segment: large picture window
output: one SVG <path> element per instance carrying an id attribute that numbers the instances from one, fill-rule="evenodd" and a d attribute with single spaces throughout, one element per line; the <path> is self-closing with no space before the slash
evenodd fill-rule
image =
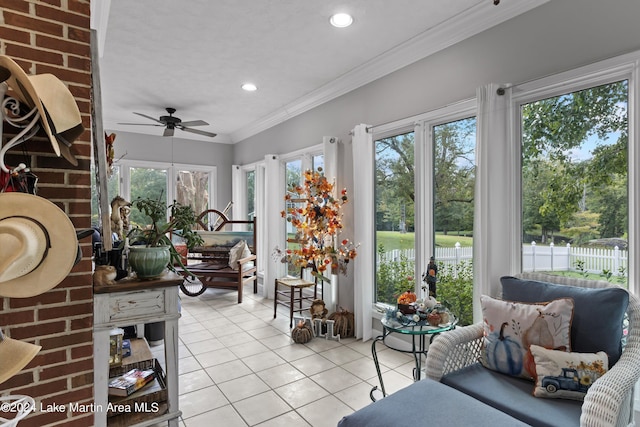
<path id="1" fill-rule="evenodd" d="M 189 205 L 198 213 L 210 208 L 215 201 L 213 192 L 215 180 L 215 167 L 208 167 L 192 165 L 172 165 L 152 162 L 122 161 L 119 165 L 115 166 L 108 182 L 108 199 L 112 200 L 117 194 L 132 202 L 140 197 L 162 199 L 169 205 L 175 200 L 184 205 Z M 146 226 L 146 217 L 133 206 L 129 217 L 131 225 Z M 92 216 L 95 226 L 99 225 L 97 199 L 92 202 Z"/>
<path id="2" fill-rule="evenodd" d="M 527 103 L 521 106 L 522 170 L 522 215 L 523 271 L 543 271 L 559 274 L 614 281 L 626 285 L 628 268 L 628 123 L 628 80 L 622 80 Z"/>

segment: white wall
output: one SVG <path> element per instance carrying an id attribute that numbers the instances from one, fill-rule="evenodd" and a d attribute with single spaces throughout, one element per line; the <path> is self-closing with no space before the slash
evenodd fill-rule
<path id="1" fill-rule="evenodd" d="M 640 26 L 636 23 L 640 15 L 640 0 L 553 0 L 552 1 L 487 31 L 422 60 L 252 137 L 235 144 L 233 163 L 242 165 L 262 159 L 265 154 L 282 154 L 319 143 L 323 135 L 333 135 L 350 142 L 349 132 L 358 122 L 376 125 L 408 117 L 474 97 L 477 87 L 489 83 L 522 83 L 628 52 L 640 49 Z M 345 151 L 341 168 L 345 186 L 352 188 L 352 160 L 349 144 L 342 147 Z M 349 308 L 353 298 L 352 281 L 341 279 L 339 300 L 341 305 Z M 348 225 L 352 213 L 347 205 L 345 221 Z M 344 230 L 348 238 L 350 230 Z"/>
<path id="2" fill-rule="evenodd" d="M 474 97 L 476 88 L 487 83 L 521 83 L 635 50 L 640 49 L 640 27 L 637 22 L 640 15 L 640 0 L 553 0 L 544 5 L 378 80 L 261 133 L 235 144 L 234 159 L 235 164 L 246 164 L 263 158 L 265 154 L 281 154 L 319 143 L 323 135 L 335 135 L 348 141 L 348 133 L 357 123 L 381 124 L 432 110 L 459 101 Z"/>

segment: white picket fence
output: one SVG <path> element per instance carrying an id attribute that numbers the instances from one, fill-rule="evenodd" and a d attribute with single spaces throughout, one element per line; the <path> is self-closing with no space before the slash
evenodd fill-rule
<path id="1" fill-rule="evenodd" d="M 463 261 L 473 259 L 472 247 L 461 247 L 460 243 L 456 243 L 455 247 L 437 247 L 434 255 L 437 262 L 442 262 L 446 264 L 457 264 Z M 404 258 L 411 262 L 415 261 L 415 249 L 396 249 L 377 255 L 377 260 L 378 264 L 393 261 L 399 261 Z"/>
<path id="2" fill-rule="evenodd" d="M 569 244 L 565 246 L 556 246 L 552 243 L 548 245 L 538 245 L 534 241 L 529 245 L 523 245 L 523 271 L 581 271 L 598 274 L 608 271 L 615 276 L 626 276 L 628 269 L 628 250 L 620 250 L 617 246 L 612 249 L 581 247 L 574 247 Z"/>
<path id="3" fill-rule="evenodd" d="M 620 250 L 617 246 L 613 249 L 609 249 L 582 247 L 572 247 L 569 243 L 565 246 L 545 245 L 538 245 L 534 242 L 523 245 L 523 271 L 581 271 L 598 274 L 608 271 L 615 276 L 626 276 L 628 269 L 628 251 Z M 437 261 L 447 264 L 457 264 L 462 261 L 473 260 L 472 247 L 461 247 L 458 242 L 454 247 L 437 247 L 434 255 Z M 377 264 L 392 261 L 399 261 L 404 257 L 412 263 L 415 259 L 415 250 L 411 249 L 394 250 L 378 255 Z"/>

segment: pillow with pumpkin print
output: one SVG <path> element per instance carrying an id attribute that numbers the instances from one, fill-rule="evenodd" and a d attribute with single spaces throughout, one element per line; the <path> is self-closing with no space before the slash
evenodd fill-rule
<path id="1" fill-rule="evenodd" d="M 533 395 L 537 397 L 552 398 L 562 398 L 582 401 L 592 383 L 606 373 L 608 369 L 608 357 L 605 352 L 591 353 L 560 352 L 543 348 L 535 345 L 531 345 L 531 352 L 535 360 L 537 377 Z"/>
<path id="2" fill-rule="evenodd" d="M 528 304 L 501 300 L 482 295 L 480 300 L 483 314 L 484 334 L 481 362 L 485 367 L 508 375 L 530 379 L 536 379 L 536 371 L 535 362 L 530 350 L 530 345 L 537 345 L 545 348 L 559 350 L 567 352 L 571 351 L 570 333 L 574 304 L 572 298 L 563 298 L 544 303 Z"/>

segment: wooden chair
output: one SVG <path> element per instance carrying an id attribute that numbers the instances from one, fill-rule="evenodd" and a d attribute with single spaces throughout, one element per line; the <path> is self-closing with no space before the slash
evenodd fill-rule
<path id="1" fill-rule="evenodd" d="M 278 304 L 285 306 L 289 308 L 290 328 L 292 327 L 293 321 L 293 316 L 294 312 L 301 312 L 308 309 L 311 304 L 303 306 L 303 301 L 307 301 L 311 302 L 317 298 L 317 279 L 314 278 L 314 282 L 303 279 L 304 268 L 301 268 L 300 278 L 292 277 L 287 277 L 275 279 L 274 306 L 274 320 L 276 317 Z M 313 287 L 313 297 L 304 295 L 302 290 Z M 297 303 L 298 308 L 294 308 Z"/>
<path id="2" fill-rule="evenodd" d="M 183 293 L 189 296 L 197 296 L 201 294 L 208 288 L 217 288 L 238 290 L 238 303 L 242 303 L 243 289 L 245 284 L 253 283 L 253 293 L 257 294 L 257 220 L 230 220 L 224 213 L 214 209 L 210 209 L 201 213 L 198 217 L 198 223 L 204 230 L 199 232 L 205 241 L 205 245 L 197 247 L 190 251 L 187 257 L 189 273 L 182 269 L 177 269 L 184 277 L 183 283 L 180 287 Z M 245 240 L 252 255 L 239 259 L 233 269 L 229 264 L 230 249 L 237 240 Z M 229 229 L 235 224 L 250 224 L 251 231 L 234 231 Z M 216 227 L 213 231 L 209 231 L 209 221 L 207 221 L 211 214 L 218 215 L 218 220 L 210 222 Z M 216 240 L 225 244 L 215 244 Z"/>

